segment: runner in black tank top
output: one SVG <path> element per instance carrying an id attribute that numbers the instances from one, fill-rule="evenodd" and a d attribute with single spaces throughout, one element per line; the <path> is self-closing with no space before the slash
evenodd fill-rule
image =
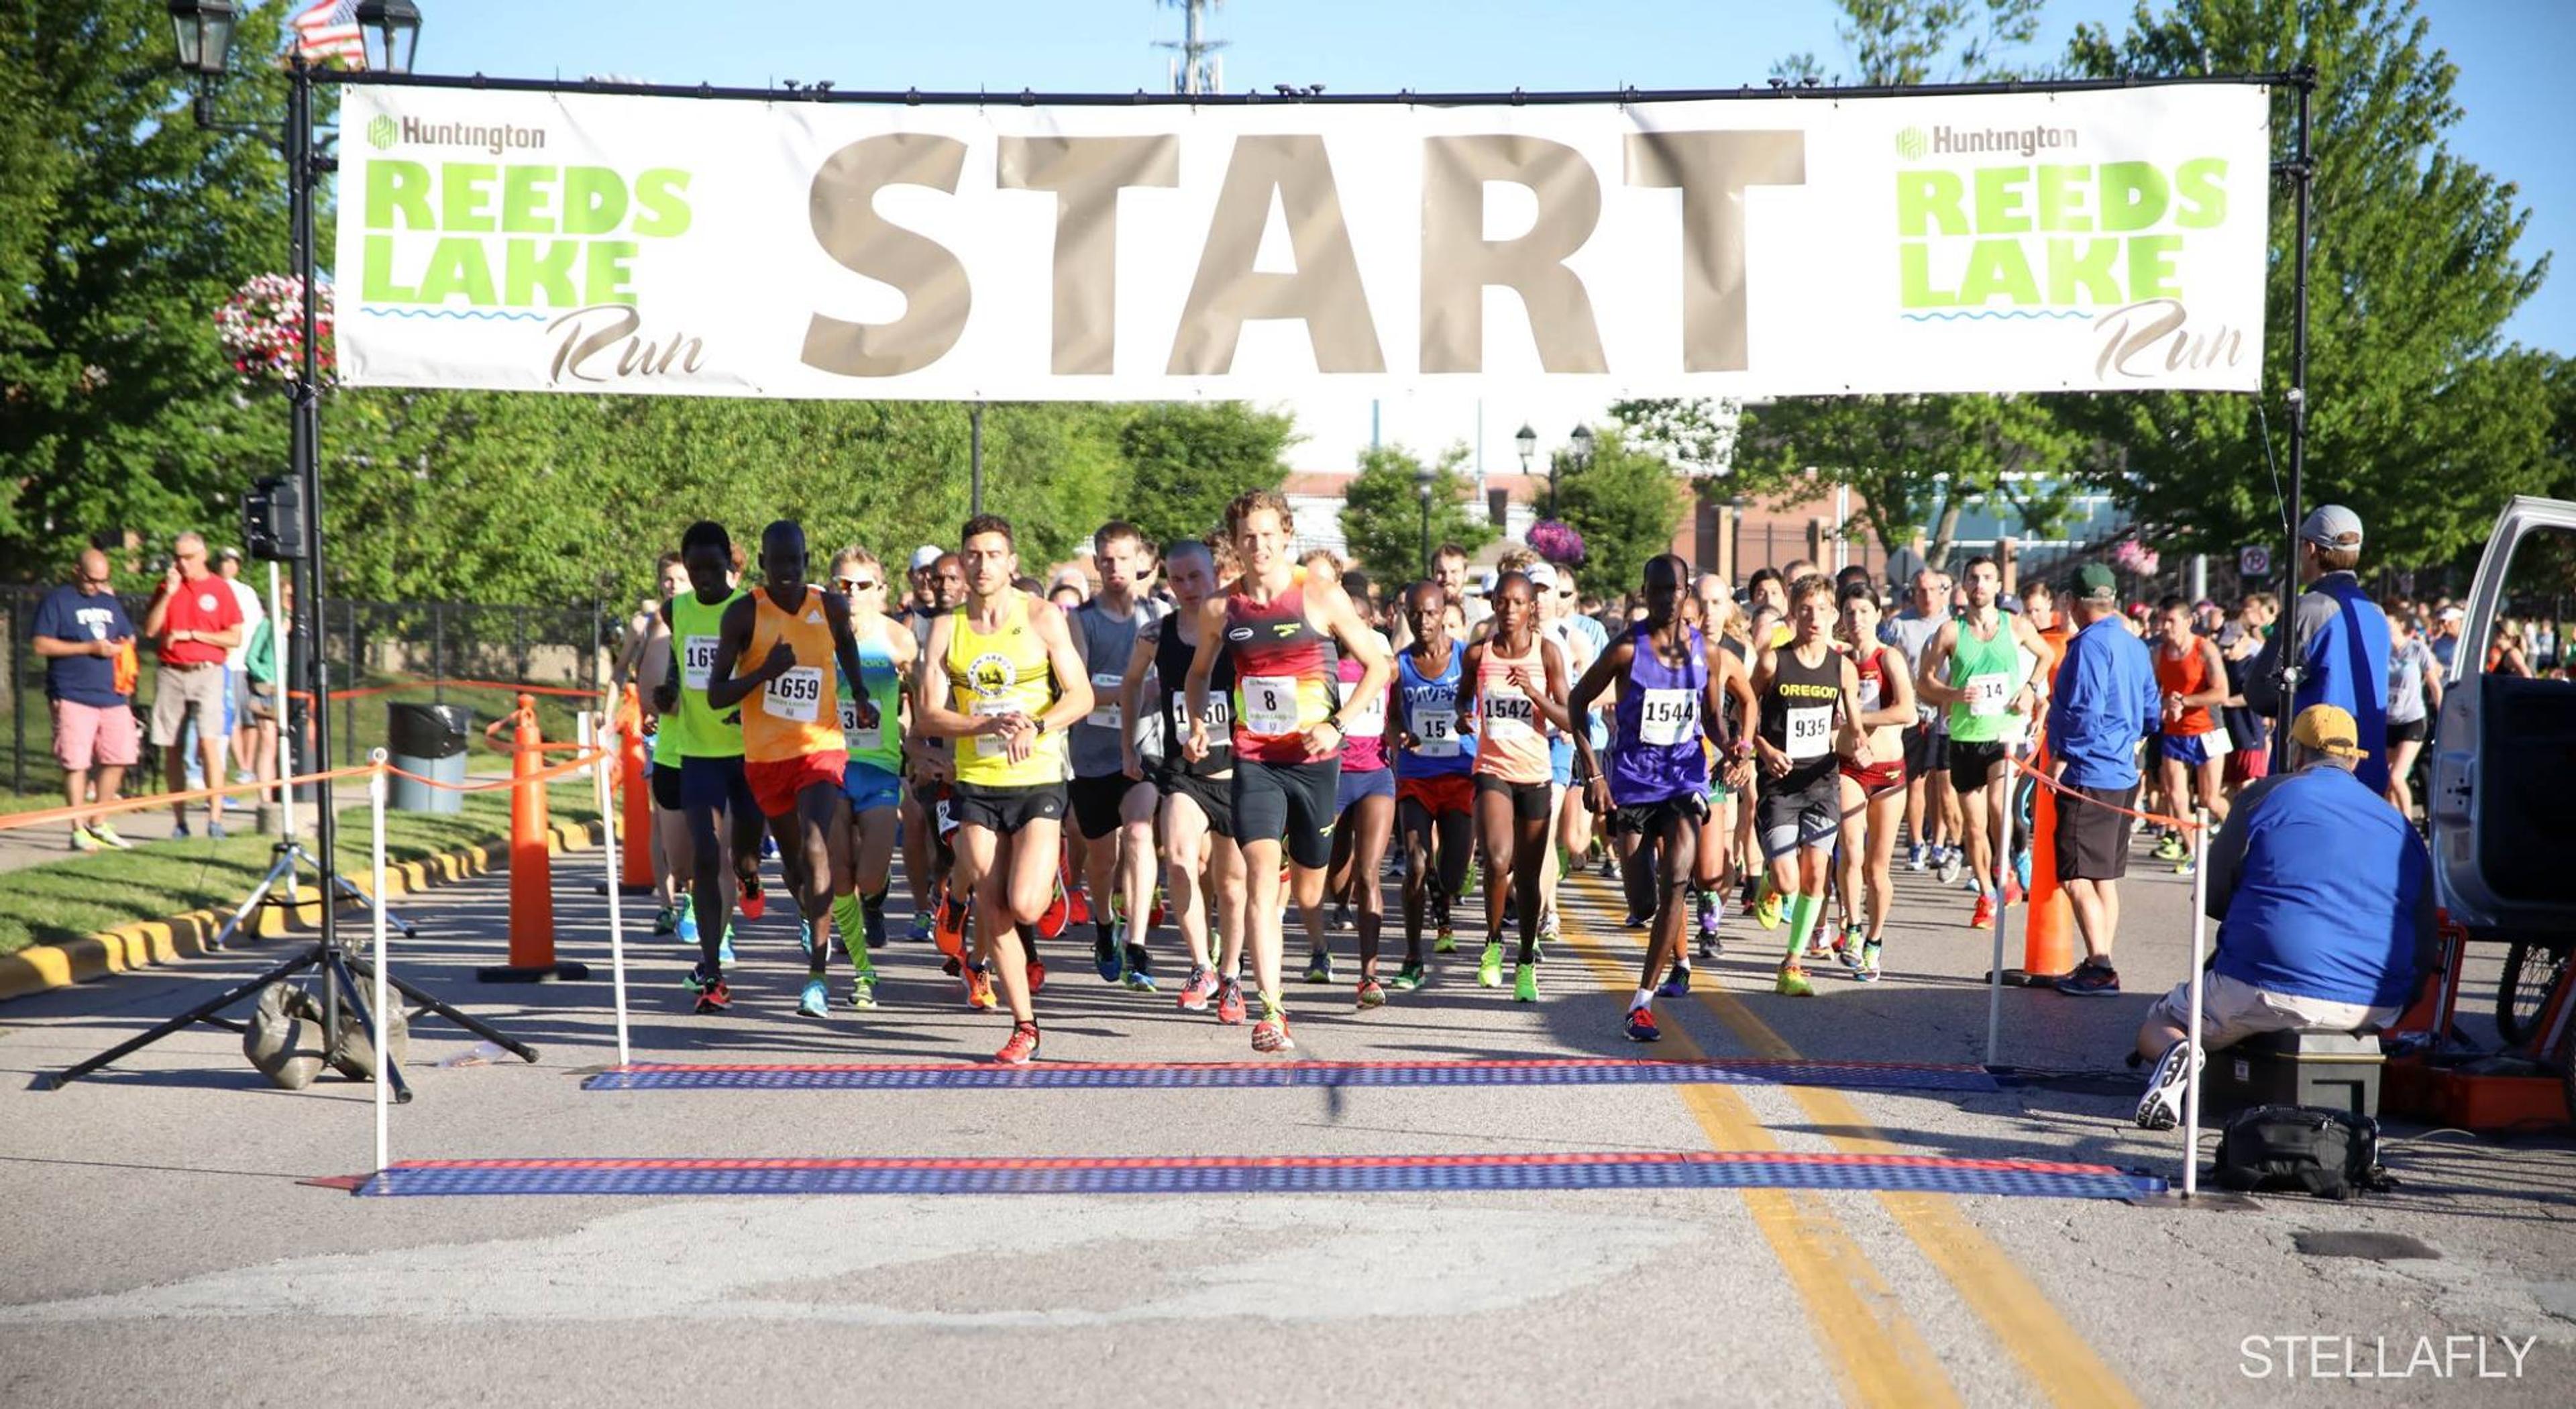
<path id="1" fill-rule="evenodd" d="M 1759 651 L 1753 682 L 1760 699 L 1756 749 L 1763 778 L 1756 826 L 1775 892 L 1790 899 L 1791 937 L 1776 989 L 1785 996 L 1812 996 L 1799 960 L 1823 907 L 1841 809 L 1838 755 L 1868 763 L 1866 735 L 1857 727 L 1857 676 L 1848 659 L 1834 649 L 1830 637 L 1838 613 L 1829 579 L 1809 574 L 1790 588 L 1791 641 Z"/>

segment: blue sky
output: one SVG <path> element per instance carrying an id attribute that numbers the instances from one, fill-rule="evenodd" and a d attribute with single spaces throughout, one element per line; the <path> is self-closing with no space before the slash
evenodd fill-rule
<path id="1" fill-rule="evenodd" d="M 425 16 L 418 67 L 424 72 L 544 77 L 613 74 L 653 81 L 756 85 L 779 79 L 832 79 L 844 88 L 1111 91 L 1165 88 L 1167 54 L 1153 43 L 1179 37 L 1181 14 L 1153 0 L 988 0 L 952 5 L 810 0 L 688 5 L 671 0 L 419 0 Z M 1226 87 L 1321 83 L 1336 91 L 1676 88 L 1759 83 L 1776 57 L 1810 50 L 1832 71 L 1844 65 L 1829 0 L 1634 0 L 1618 5 L 1557 0 L 1237 0 L 1218 9 L 1211 29 L 1226 41 Z M 2565 131 L 2576 110 L 2557 66 L 2576 49 L 2576 0 L 2423 0 L 2434 38 L 2460 68 L 2454 151 L 2516 184 L 2532 215 L 2518 250 L 2526 260 L 2565 250 L 2553 276 L 2505 329 L 2510 339 L 2576 356 L 2576 157 Z M 2055 56 L 2078 22 L 2122 20 L 2126 0 L 2051 0 L 2034 58 Z"/>

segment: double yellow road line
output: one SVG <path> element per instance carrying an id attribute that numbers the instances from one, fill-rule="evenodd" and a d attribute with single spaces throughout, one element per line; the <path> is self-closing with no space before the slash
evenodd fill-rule
<path id="1" fill-rule="evenodd" d="M 1822 1196 L 1757 1189 L 1744 1194 L 1749 1212 L 1800 1298 L 1846 1404 L 1933 1406 L 1959 1403 L 1957 1390 L 1921 1331 Z M 2038 1393 L 2054 1404 L 2100 1409 L 2134 1405 L 2137 1399 L 2017 1265 L 1943 1194 L 1879 1193 L 1878 1204 L 2012 1357 Z M 1740 1091 L 1728 1086 L 1677 1087 L 1715 1150 L 1748 1152 L 1779 1148 Z M 1639 954 L 1625 945 L 1618 952 L 1571 920 L 1576 895 L 1593 907 L 1616 903 L 1603 883 L 1568 878 L 1560 907 L 1571 947 L 1606 988 L 1623 995 L 1633 991 Z M 1887 1140 L 1842 1091 L 1792 1085 L 1786 1089 L 1804 1113 L 1841 1151 L 1859 1154 L 1916 1154 Z M 1797 1060 L 1800 1054 L 1732 994 L 1703 986 L 1692 995 L 1748 1053 L 1766 1059 Z M 1667 1021 L 1659 1055 L 1690 1061 L 1706 1055 L 1678 1022 Z"/>

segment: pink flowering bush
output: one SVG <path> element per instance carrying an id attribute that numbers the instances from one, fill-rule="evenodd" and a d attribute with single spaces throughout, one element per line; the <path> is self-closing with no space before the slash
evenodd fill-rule
<path id="1" fill-rule="evenodd" d="M 286 275 L 262 274 L 245 283 L 214 317 L 225 357 L 246 381 L 271 383 L 283 387 L 292 381 L 298 366 L 301 348 L 302 280 Z M 327 389 L 335 380 L 333 296 L 331 284 L 322 283 L 315 309 L 317 379 Z"/>
<path id="2" fill-rule="evenodd" d="M 2122 571 L 2141 577 L 2152 577 L 2157 574 L 2160 564 L 2159 554 L 2134 538 L 2123 540 L 2113 548 L 2109 556 L 2113 566 Z"/>
<path id="3" fill-rule="evenodd" d="M 1579 565 L 1585 560 L 1586 548 L 1582 535 L 1570 526 L 1555 520 L 1540 520 L 1533 525 L 1526 536 L 1527 545 L 1544 560 L 1557 565 Z"/>

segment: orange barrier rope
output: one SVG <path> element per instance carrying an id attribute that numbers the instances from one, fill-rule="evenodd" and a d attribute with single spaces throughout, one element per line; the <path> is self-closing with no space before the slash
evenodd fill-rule
<path id="1" fill-rule="evenodd" d="M 169 793 L 122 799 L 112 804 L 97 804 L 0 815 L 0 832 L 50 823 L 78 820 L 181 804 L 237 794 L 260 792 L 280 786 L 302 786 L 314 782 L 362 776 L 372 771 L 372 765 L 359 765 L 302 775 L 279 782 L 237 784 L 178 793 Z"/>
<path id="2" fill-rule="evenodd" d="M 2071 797 L 2082 802 L 2156 825 L 2201 831 L 2201 823 L 2127 808 L 2108 803 L 2066 786 L 2030 767 L 2020 760 L 2007 757 L 2007 761 L 2014 768 L 2063 797 Z"/>
<path id="3" fill-rule="evenodd" d="M 401 677 L 398 683 L 330 691 L 327 699 L 337 702 L 367 698 L 413 690 L 440 688 L 499 690 L 527 694 L 592 699 L 598 698 L 602 691 L 594 689 L 463 679 L 442 679 L 422 677 Z M 289 691 L 291 698 L 310 702 L 310 692 Z"/>

